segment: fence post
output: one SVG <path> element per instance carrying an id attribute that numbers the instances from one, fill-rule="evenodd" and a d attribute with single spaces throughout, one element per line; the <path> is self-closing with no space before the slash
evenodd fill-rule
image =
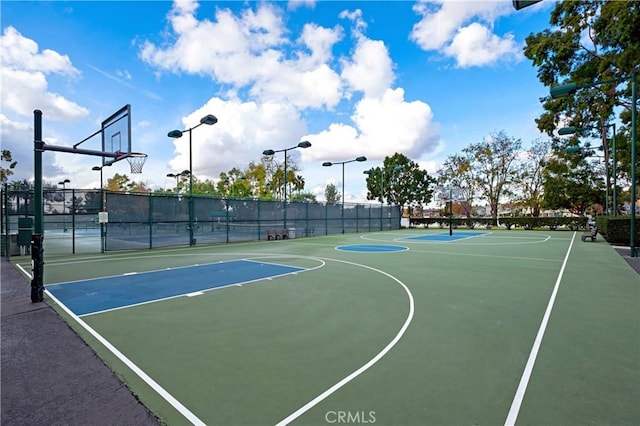
<path id="1" fill-rule="evenodd" d="M 153 247 L 153 198 L 152 193 L 147 194 L 149 198 L 148 207 L 148 215 L 149 235 L 149 248 L 152 249 Z"/>
<path id="2" fill-rule="evenodd" d="M 75 209 L 76 211 L 75 202 L 75 188 L 72 188 L 72 203 L 71 207 L 72 221 L 72 254 L 75 254 L 75 232 L 76 228 L 75 219 Z"/>
<path id="3" fill-rule="evenodd" d="M 225 213 L 226 221 L 226 243 L 229 243 L 229 199 L 227 196 L 225 199 L 225 205 L 226 215 Z"/>
<path id="4" fill-rule="evenodd" d="M 258 241 L 262 240 L 261 239 L 261 213 L 260 215 L 261 201 L 259 197 L 257 199 L 257 208 L 258 228 Z"/>

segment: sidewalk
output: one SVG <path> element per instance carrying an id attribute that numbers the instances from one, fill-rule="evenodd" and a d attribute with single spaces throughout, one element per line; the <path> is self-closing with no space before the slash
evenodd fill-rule
<path id="1" fill-rule="evenodd" d="M 138 425 L 160 425 L 156 417 L 143 406 L 130 391 L 84 342 L 58 315 L 46 302 L 30 303 L 30 282 L 21 275 L 9 261 L 3 258 L 0 263 L 1 275 L 1 308 L 0 313 L 1 343 L 1 393 L 0 420 L 2 425 Z"/>
<path id="2" fill-rule="evenodd" d="M 640 257 L 630 257 L 630 251 L 629 247 L 625 247 L 613 246 L 617 253 L 621 255 L 627 262 L 631 268 L 635 270 L 640 275 Z"/>

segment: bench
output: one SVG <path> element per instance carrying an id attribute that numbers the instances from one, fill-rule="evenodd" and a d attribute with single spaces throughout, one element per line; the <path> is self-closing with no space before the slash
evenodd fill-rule
<path id="1" fill-rule="evenodd" d="M 270 229 L 272 230 L 267 230 L 267 239 L 270 240 L 288 239 L 288 233 L 286 229 Z"/>
<path id="2" fill-rule="evenodd" d="M 584 243 L 587 239 L 590 239 L 592 243 L 593 242 L 596 241 L 596 238 L 598 230 L 597 227 L 594 227 L 589 230 L 585 231 L 581 237 L 581 239 Z"/>

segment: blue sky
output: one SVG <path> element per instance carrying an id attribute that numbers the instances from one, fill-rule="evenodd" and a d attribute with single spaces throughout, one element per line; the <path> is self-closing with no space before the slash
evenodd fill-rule
<path id="1" fill-rule="evenodd" d="M 553 2 L 547 1 L 516 12 L 509 1 L 300 1 L 295 2 L 183 1 L 44 2 L 4 1 L 0 4 L 2 31 L 0 36 L 2 149 L 9 149 L 19 164 L 12 178 L 33 180 L 33 109 L 43 111 L 43 136 L 48 145 L 71 146 L 98 130 L 102 121 L 125 104 L 132 105 L 132 149 L 149 155 L 142 175 L 132 175 L 125 160 L 103 170 L 105 180 L 118 172 L 154 188 L 171 188 L 176 182 L 165 174 L 188 169 L 189 138 L 169 139 L 167 131 L 195 126 L 203 115 L 214 114 L 219 120 L 215 126 L 202 126 L 193 131 L 193 164 L 195 177 L 214 179 L 232 167 L 245 168 L 250 161 L 259 162 L 262 150 L 290 148 L 303 139 L 312 142 L 312 148 L 293 151 L 307 186 L 322 201 L 327 182 L 342 186 L 341 167 L 321 167 L 322 161 L 346 161 L 364 154 L 369 161 L 345 165 L 345 201 L 364 201 L 366 194 L 364 170 L 379 166 L 384 158 L 400 151 L 434 175 L 445 158 L 499 130 L 522 140 L 525 147 L 541 136 L 533 120 L 543 112 L 538 99 L 549 92 L 537 81 L 536 70 L 522 53 L 526 36 L 546 29 Z M 100 176 L 91 167 L 102 163 L 98 157 L 46 151 L 44 155 L 44 181 L 53 182 L 68 178 L 74 188 L 98 188 Z M 95 137 L 84 144 L 87 149 L 101 149 Z"/>

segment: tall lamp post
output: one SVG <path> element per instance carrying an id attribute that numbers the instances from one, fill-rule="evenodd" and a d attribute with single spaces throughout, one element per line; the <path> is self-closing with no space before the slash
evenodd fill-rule
<path id="1" fill-rule="evenodd" d="M 360 156 L 356 158 L 351 160 L 336 162 L 323 162 L 321 166 L 329 167 L 335 165 L 341 164 L 342 166 L 342 207 L 341 211 L 342 229 L 342 234 L 346 233 L 345 232 L 344 221 L 344 197 L 345 199 L 344 192 L 345 185 L 344 172 L 345 168 L 344 165 L 348 163 L 355 162 L 363 162 L 368 159 L 364 156 Z"/>
<path id="2" fill-rule="evenodd" d="M 70 181 L 69 179 L 65 179 L 57 184 L 62 185 L 63 189 L 63 232 L 67 232 L 66 221 L 66 216 L 65 218 L 66 212 L 66 184 L 71 182 Z"/>
<path id="3" fill-rule="evenodd" d="M 179 189 L 179 181 L 180 177 L 190 175 L 190 174 L 189 170 L 184 170 L 183 172 L 179 173 L 168 173 L 166 176 L 170 178 L 175 178 L 176 180 L 176 193 L 178 193 Z"/>
<path id="4" fill-rule="evenodd" d="M 568 135 L 577 133 L 586 130 L 607 129 L 612 126 L 613 130 L 612 143 L 612 168 L 611 172 L 613 183 L 612 191 L 613 191 L 612 201 L 613 209 L 613 216 L 617 218 L 617 162 L 616 139 L 616 123 L 612 123 L 598 127 L 565 127 L 558 130 L 558 135 Z M 610 215 L 609 201 L 609 197 L 608 193 L 610 185 L 609 184 L 609 156 L 608 147 L 606 144 L 606 136 L 603 141 L 603 147 L 605 155 L 605 160 L 607 176 L 607 214 Z M 574 151 L 566 151 L 569 152 L 577 152 L 581 149 Z"/>
<path id="5" fill-rule="evenodd" d="M 631 209 L 630 232 L 630 257 L 636 257 L 635 233 L 636 209 L 636 119 L 637 113 L 636 109 L 637 99 L 637 70 L 633 70 L 629 76 L 587 84 L 579 85 L 575 83 L 569 83 L 551 87 L 550 92 L 551 97 L 555 99 L 562 97 L 571 95 L 579 89 L 598 86 L 605 83 L 619 82 L 630 78 L 631 90 L 632 94 L 631 109 L 631 174 L 630 178 L 631 182 Z"/>
<path id="6" fill-rule="evenodd" d="M 263 151 L 263 155 L 271 156 L 278 152 L 284 152 L 284 228 L 287 229 L 287 152 L 294 149 L 299 148 L 305 149 L 311 147 L 311 143 L 308 141 L 301 141 L 295 146 L 288 148 L 278 150 L 268 149 Z"/>
<path id="7" fill-rule="evenodd" d="M 185 130 L 171 130 L 167 135 L 171 138 L 181 138 L 184 132 L 189 132 L 189 226 L 188 224 L 189 232 L 189 245 L 192 246 L 196 244 L 194 237 L 194 228 L 193 224 L 194 220 L 193 197 L 193 175 L 192 152 L 192 130 L 204 124 L 208 125 L 212 125 L 216 124 L 218 120 L 214 115 L 208 114 L 200 119 L 199 124 Z"/>

